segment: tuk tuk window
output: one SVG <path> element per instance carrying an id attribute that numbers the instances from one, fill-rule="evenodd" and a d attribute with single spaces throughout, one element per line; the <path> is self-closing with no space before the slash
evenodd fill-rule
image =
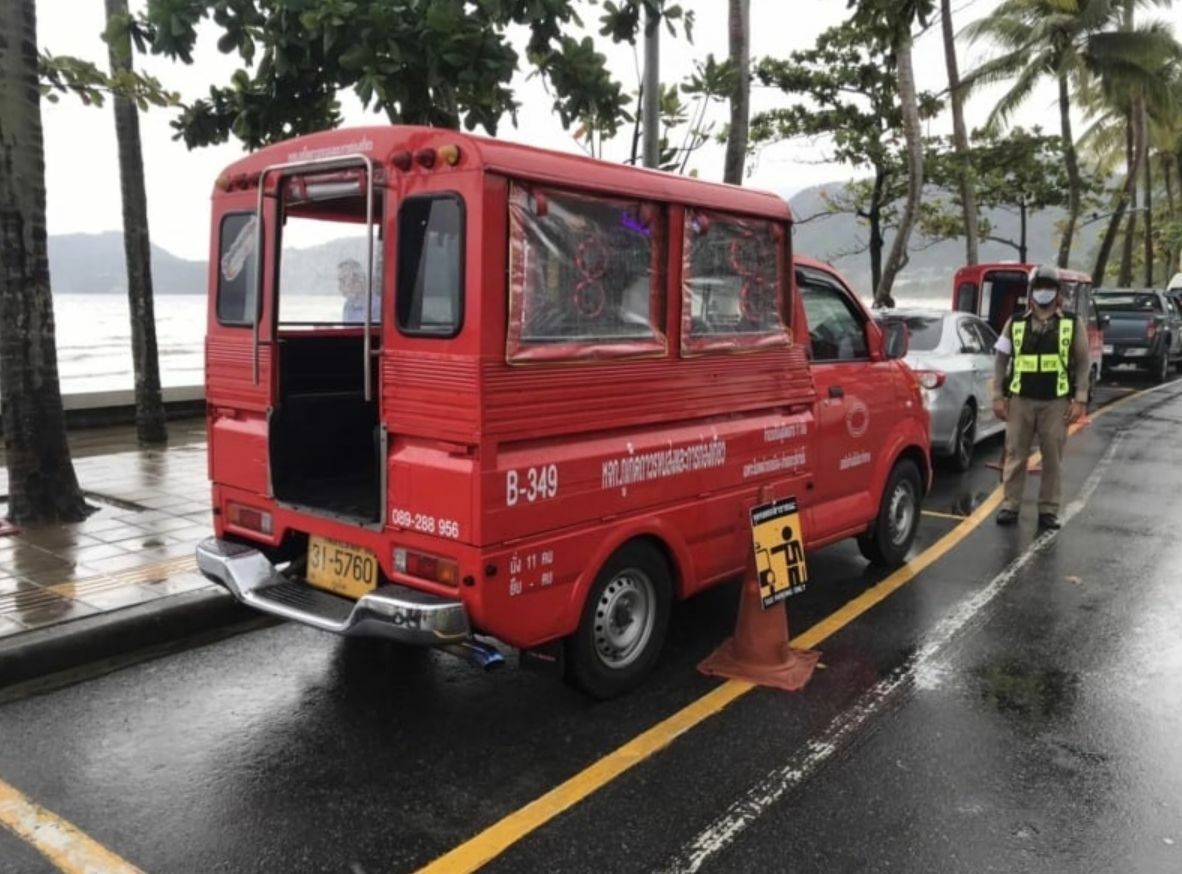
<path id="1" fill-rule="evenodd" d="M 462 200 L 456 195 L 444 194 L 409 198 L 403 202 L 399 210 L 397 291 L 396 303 L 398 325 L 402 334 L 452 338 L 461 328 L 464 278 L 464 212 Z"/>
<path id="2" fill-rule="evenodd" d="M 682 353 L 715 350 L 736 350 L 788 344 L 789 338 L 786 326 L 784 289 L 787 263 L 784 226 L 776 222 L 744 218 L 689 208 L 686 212 L 683 246 L 682 315 Z"/>
<path id="3" fill-rule="evenodd" d="M 231 326 L 245 326 L 253 324 L 257 286 L 257 218 L 253 212 L 227 214 L 221 221 L 219 235 L 219 257 L 216 311 L 218 320 L 221 324 Z"/>
<path id="4" fill-rule="evenodd" d="M 347 327 L 355 329 L 365 323 L 367 301 L 371 326 L 381 323 L 381 295 L 383 271 L 381 238 L 383 197 L 380 191 L 373 193 L 373 232 L 366 221 L 367 206 L 364 173 L 349 171 L 290 177 L 282 181 L 281 221 L 278 272 L 278 328 L 289 331 Z M 373 242 L 372 288 L 366 288 L 371 238 Z"/>
<path id="5" fill-rule="evenodd" d="M 510 194 L 510 267 L 507 360 L 512 363 L 549 360 L 606 358 L 665 354 L 663 259 L 664 224 L 661 208 L 649 202 L 595 196 L 512 183 Z"/>

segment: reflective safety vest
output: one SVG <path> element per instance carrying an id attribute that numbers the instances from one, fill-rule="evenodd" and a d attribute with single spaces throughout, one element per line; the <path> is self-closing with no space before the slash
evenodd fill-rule
<path id="1" fill-rule="evenodd" d="M 1011 333 L 1014 350 L 1010 395 L 1046 400 L 1068 396 L 1071 392 L 1069 365 L 1074 337 L 1075 317 L 1069 313 L 1058 318 L 1058 335 L 1052 328 L 1041 333 L 1029 332 L 1031 349 L 1027 347 L 1029 317 L 1011 321 Z"/>

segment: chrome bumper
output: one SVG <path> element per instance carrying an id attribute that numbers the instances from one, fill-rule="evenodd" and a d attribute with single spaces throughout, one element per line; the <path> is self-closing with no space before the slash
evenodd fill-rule
<path id="1" fill-rule="evenodd" d="M 381 637 L 412 645 L 443 646 L 469 639 L 470 630 L 466 609 L 463 603 L 395 584 L 384 584 L 355 602 L 315 588 L 301 581 L 294 581 L 280 574 L 261 552 L 248 546 L 211 537 L 199 544 L 196 550 L 197 567 L 208 578 L 229 590 L 239 601 L 263 612 L 346 636 Z"/>

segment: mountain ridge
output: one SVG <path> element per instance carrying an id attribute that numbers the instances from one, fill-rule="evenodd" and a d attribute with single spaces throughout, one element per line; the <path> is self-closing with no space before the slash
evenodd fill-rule
<path id="1" fill-rule="evenodd" d="M 77 294 L 127 293 L 122 232 L 110 231 L 94 234 L 81 233 L 49 236 L 49 254 L 52 288 L 56 293 Z M 868 255 L 864 252 L 850 253 L 864 245 L 867 229 L 851 214 L 837 214 L 796 224 L 793 250 L 833 264 L 865 299 L 872 296 Z M 959 239 L 934 242 L 916 238 L 908 265 L 896 280 L 895 297 L 932 300 L 951 294 L 952 275 L 964 263 L 964 241 Z M 359 251 L 357 238 L 341 238 L 288 252 L 284 273 L 298 295 L 337 293 L 336 262 Z M 157 294 L 205 294 L 207 278 L 206 262 L 182 258 L 153 243 L 152 248 L 153 287 Z M 1048 210 L 1030 215 L 1028 222 L 1029 259 L 1053 263 L 1059 250 L 1056 224 L 1065 217 L 1063 210 Z M 835 182 L 804 189 L 788 199 L 797 220 L 827 212 L 825 194 L 839 195 L 845 183 Z M 1103 222 L 1085 223 L 1074 246 L 1074 263 L 1091 256 L 1103 228 Z M 986 214 L 998 236 L 1016 236 L 1018 216 L 994 209 Z M 1016 250 L 993 241 L 983 241 L 980 249 L 982 261 L 1016 261 Z M 884 257 L 894 236 L 888 232 Z M 1076 263 L 1077 268 L 1087 270 L 1091 266 Z"/>

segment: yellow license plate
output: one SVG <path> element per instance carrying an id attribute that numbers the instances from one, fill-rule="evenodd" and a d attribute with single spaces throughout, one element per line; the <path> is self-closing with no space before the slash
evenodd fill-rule
<path id="1" fill-rule="evenodd" d="M 312 536 L 309 541 L 307 560 L 307 579 L 310 584 L 342 596 L 358 599 L 376 588 L 378 581 L 378 563 L 374 554 L 368 550 L 318 536 Z"/>

